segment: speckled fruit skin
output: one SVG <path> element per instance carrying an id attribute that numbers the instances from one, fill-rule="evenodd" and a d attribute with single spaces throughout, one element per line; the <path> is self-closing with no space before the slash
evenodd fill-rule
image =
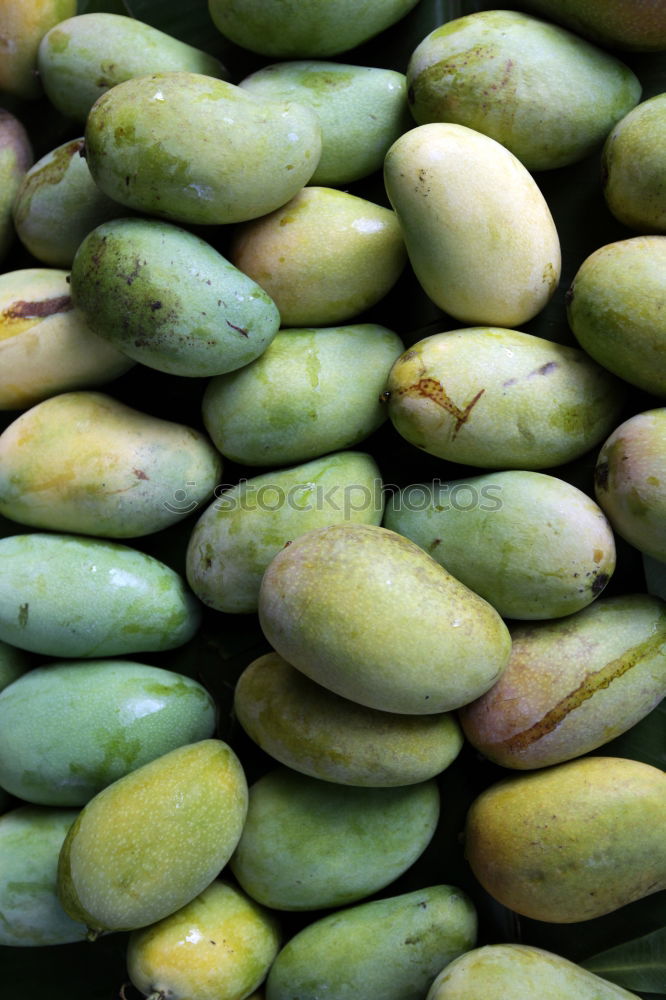
<path id="1" fill-rule="evenodd" d="M 666 887 L 666 845 L 663 834 L 666 818 L 666 774 L 657 768 L 635 760 L 591 756 L 507 779 L 490 786 L 476 798 L 468 813 L 465 836 L 466 857 L 481 885 L 497 900 L 521 915 L 546 922 L 571 923 L 595 918 Z"/>
<path id="2" fill-rule="evenodd" d="M 216 879 L 197 897 L 181 909 L 153 925 L 131 933 L 127 950 L 128 973 L 136 988 L 146 994 L 159 994 L 174 1000 L 244 1000 L 252 990 L 263 982 L 280 946 L 281 932 L 276 917 L 234 886 Z"/>
<path id="3" fill-rule="evenodd" d="M 308 531 L 275 556 L 264 574 L 259 597 L 259 618 L 265 636 L 277 652 L 292 665 L 333 692 L 368 707 L 407 714 L 429 714 L 449 711 L 478 697 L 495 682 L 506 665 L 510 651 L 509 632 L 499 615 L 488 603 L 460 583 L 414 543 L 393 532 L 377 526 L 344 524 Z"/>
<path id="4" fill-rule="evenodd" d="M 229 746 L 221 740 L 211 739 L 180 747 L 139 768 L 102 790 L 83 808 L 63 843 L 58 866 L 58 894 L 64 910 L 96 932 L 104 930 L 132 930 L 157 922 L 189 903 L 211 883 L 230 858 L 240 836 L 247 809 L 247 782 L 240 762 Z"/>
<path id="5" fill-rule="evenodd" d="M 407 71 L 411 112 L 418 124 L 440 121 L 455 122 L 492 137 L 511 151 L 531 171 L 557 168 L 575 162 L 594 152 L 604 141 L 610 129 L 641 99 L 641 85 L 635 74 L 617 58 L 566 30 L 514 10 L 481 11 L 449 21 L 425 37 L 412 54 Z"/>
<path id="6" fill-rule="evenodd" d="M 537 996 L 542 1000 L 638 1000 L 637 996 L 558 955 L 532 946 L 516 944 L 493 944 L 470 950 L 454 960 L 437 976 L 427 995 L 426 1000 L 505 1000 L 509 996 L 516 1000 L 533 1000 Z"/>
<path id="7" fill-rule="evenodd" d="M 375 710 L 341 697 L 317 684 L 273 652 L 258 658 L 246 667 L 237 682 L 234 697 L 234 712 L 239 722 L 251 738 L 269 755 L 297 771 L 330 782 L 361 787 L 391 787 L 408 785 L 432 778 L 451 764 L 462 748 L 462 734 L 454 714 L 411 715 Z"/>
<path id="8" fill-rule="evenodd" d="M 97 100 L 88 117 L 85 130 L 86 158 L 95 182 L 111 198 L 142 213 L 186 223 L 219 224 L 239 222 L 265 215 L 291 199 L 309 180 L 321 156 L 321 128 L 315 111 L 295 103 L 260 100 L 233 84 L 197 73 L 163 73 L 140 77 L 120 83 Z"/>
<path id="9" fill-rule="evenodd" d="M 83 805 L 104 787 L 147 762 L 179 746 L 213 736 L 216 718 L 215 703 L 204 687 L 191 678 L 161 668 L 125 660 L 73 661 L 35 667 L 0 694 L 0 786 L 29 803 L 66 806 Z"/>
<path id="10" fill-rule="evenodd" d="M 43 89 L 37 73 L 37 59 L 39 44 L 44 34 L 53 26 L 76 13 L 77 0 L 3 0 L 0 10 L 0 37 L 2 41 L 0 64 L 0 89 L 22 99 L 33 100 L 43 95 Z"/>
<path id="11" fill-rule="evenodd" d="M 586 754 L 631 728 L 666 696 L 666 603 L 645 593 L 606 598 L 602 597 L 582 611 L 555 622 L 541 622 L 512 628 L 512 652 L 507 667 L 494 687 L 479 699 L 461 709 L 459 715 L 467 740 L 488 758 L 505 767 L 521 769 L 544 767 Z"/>
<path id="12" fill-rule="evenodd" d="M 666 140 L 666 94 L 658 94 L 635 107 L 616 125 L 607 137 L 602 153 L 602 175 L 604 196 L 609 209 L 618 221 L 641 234 L 666 232 L 666 192 L 664 184 L 664 144 Z"/>
<path id="13" fill-rule="evenodd" d="M 22 123 L 8 111 L 0 108 L 0 263 L 4 260 L 15 238 L 15 233 L 12 215 L 13 204 L 25 173 L 33 162 L 33 153 L 31 141 Z"/>

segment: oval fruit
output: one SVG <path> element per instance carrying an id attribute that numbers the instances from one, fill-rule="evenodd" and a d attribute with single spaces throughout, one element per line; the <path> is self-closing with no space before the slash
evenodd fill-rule
<path id="1" fill-rule="evenodd" d="M 664 143 L 666 139 L 666 94 L 660 93 L 634 107 L 613 129 L 608 136 L 602 152 L 603 190 L 607 206 L 615 218 L 629 228 L 644 233 L 666 232 L 666 195 L 663 184 L 664 160 Z"/>
<path id="2" fill-rule="evenodd" d="M 23 178 L 33 162 L 33 153 L 31 141 L 25 128 L 18 118 L 5 109 L 0 109 L 0 262 L 3 262 L 16 236 L 12 214 L 13 205 Z"/>

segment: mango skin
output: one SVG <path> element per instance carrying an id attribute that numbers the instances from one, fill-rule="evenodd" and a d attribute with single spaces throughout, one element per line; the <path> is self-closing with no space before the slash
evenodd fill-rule
<path id="1" fill-rule="evenodd" d="M 349 320 L 370 308 L 386 296 L 398 279 L 406 263 L 406 252 L 399 223 L 394 212 L 364 198 L 331 188 L 312 186 L 303 189 L 283 207 L 258 220 L 248 222 L 236 227 L 229 255 L 233 264 L 260 285 L 277 304 L 283 327 L 326 327 Z"/>
<path id="2" fill-rule="evenodd" d="M 434 835 L 439 815 L 439 794 L 435 780 L 399 788 L 353 788 L 311 778 L 284 767 L 269 771 L 250 787 L 248 813 L 241 837 L 228 866 L 247 895 L 272 909 L 298 911 L 340 907 L 367 897 L 391 884 L 419 858 Z"/>
<path id="3" fill-rule="evenodd" d="M 421 125 L 403 134 L 389 149 L 384 160 L 384 180 L 388 198 L 399 219 L 412 268 L 423 290 L 439 308 L 464 324 L 487 324 L 502 327 L 520 326 L 538 314 L 552 297 L 560 279 L 561 257 L 558 234 L 550 210 L 533 177 L 514 154 L 493 139 L 461 124 L 437 122 Z"/>
<path id="4" fill-rule="evenodd" d="M 471 327 L 434 334 L 415 344 L 396 360 L 385 386 L 390 418 L 398 432 L 412 444 L 426 452 L 454 462 L 492 469 L 537 470 L 564 464 L 588 452 L 611 431 L 626 398 L 624 384 L 576 348 L 557 344 L 524 332 L 494 327 Z"/>
<path id="5" fill-rule="evenodd" d="M 102 223 L 86 236 L 75 254 L 71 275 L 72 298 L 90 326 L 104 340 L 134 360 L 169 374 L 191 377 L 209 377 L 243 367 L 261 355 L 278 331 L 281 316 L 275 303 L 254 281 L 235 267 L 204 240 L 179 227 L 154 220 L 124 218 Z"/>
<path id="6" fill-rule="evenodd" d="M 472 903 L 460 889 L 446 885 L 433 885 L 416 891 L 356 905 L 320 918 L 295 935 L 280 951 L 269 973 L 266 984 L 266 1000 L 315 1000 L 324 995 L 331 1000 L 352 1000 L 361 996 L 366 1000 L 421 1000 L 437 972 L 451 960 L 474 945 L 476 937 L 476 914 Z"/>
<path id="7" fill-rule="evenodd" d="M 344 451 L 331 454 L 295 467 L 250 478 L 218 494 L 217 498 L 201 515 L 192 529 L 186 553 L 186 573 L 189 585 L 204 604 L 227 613 L 247 613 L 257 611 L 259 589 L 263 574 L 270 561 L 285 544 L 312 528 L 345 521 L 380 524 L 383 510 L 380 470 L 371 457 L 360 452 Z"/>
<path id="8" fill-rule="evenodd" d="M 528 769 L 550 766 L 592 751 L 629 729 L 652 710 L 666 695 L 666 603 L 645 593 L 599 599 L 585 609 L 556 622 L 540 622 L 512 628 L 512 651 L 507 667 L 494 687 L 479 699 L 461 709 L 458 716 L 468 741 L 488 759 L 507 768 Z"/>
<path id="9" fill-rule="evenodd" d="M 666 140 L 666 94 L 659 94 L 638 105 L 617 123 L 606 139 L 602 153 L 602 171 L 603 193 L 609 210 L 618 221 L 642 234 L 666 232 L 666 194 L 663 181 L 664 163 L 663 151 Z"/>
<path id="10" fill-rule="evenodd" d="M 200 895 L 173 914 L 144 929 L 134 931 L 130 936 L 127 949 L 128 973 L 135 987 L 146 995 L 160 993 L 172 1000 L 186 1000 L 194 995 L 199 1000 L 244 1000 L 249 991 L 262 983 L 280 947 L 281 933 L 276 917 L 228 882 L 216 879 Z"/>
<path id="11" fill-rule="evenodd" d="M 407 71 L 411 113 L 419 125 L 437 121 L 456 122 L 489 136 L 510 150 L 531 171 L 557 168 L 579 161 L 600 147 L 612 127 L 640 101 L 641 85 L 635 74 L 617 59 L 569 31 L 516 11 L 490 10 L 452 19 L 426 36 L 412 54 Z"/>
<path id="12" fill-rule="evenodd" d="M 331 0 L 323 6 L 316 0 L 218 0 L 209 0 L 209 12 L 215 26 L 223 35 L 242 47 L 261 54 L 286 58 L 318 58 L 337 54 L 353 48 L 382 31 L 406 15 L 416 4 L 417 0 L 382 0 L 381 4 L 368 0 Z"/>
<path id="13" fill-rule="evenodd" d="M 218 59 L 137 19 L 117 14 L 99 12 L 78 15 L 62 21 L 47 32 L 41 40 L 37 55 L 40 78 L 49 102 L 64 115 L 83 123 L 96 100 L 114 86 L 128 79 L 156 72 L 188 71 L 215 77 L 225 77 L 226 71 Z"/>
<path id="14" fill-rule="evenodd" d="M 259 620 L 267 640 L 282 657 L 317 683 L 359 704 L 385 711 L 419 715 L 449 711 L 476 698 L 490 688 L 505 667 L 510 653 L 510 635 L 502 619 L 488 603 L 461 584 L 414 543 L 387 529 L 370 525 L 341 524 L 309 531 L 275 556 L 263 576 L 259 599 Z"/>
<path id="15" fill-rule="evenodd" d="M 39 78 L 37 60 L 39 44 L 45 33 L 59 22 L 74 15 L 77 7 L 77 0 L 3 0 L 0 16 L 0 91 L 5 91 L 21 99 L 33 100 L 42 96 L 43 88 Z"/>
<path id="16" fill-rule="evenodd" d="M 406 786 L 425 781 L 442 772 L 455 760 L 463 745 L 461 729 L 453 713 L 413 715 L 375 710 L 341 697 L 316 683 L 294 668 L 274 651 L 252 661 L 239 676 L 234 693 L 234 713 L 243 729 L 267 754 L 296 771 L 326 781 L 350 786 L 373 787 Z"/>
<path id="17" fill-rule="evenodd" d="M 396 333 L 378 324 L 353 324 L 347 326 L 280 330 L 263 355 L 243 369 L 211 379 L 203 395 L 202 412 L 204 424 L 212 440 L 222 455 L 244 465 L 273 467 L 311 460 L 331 452 L 355 447 L 386 421 L 387 413 L 379 398 L 392 364 L 405 347 Z"/>
<path id="18" fill-rule="evenodd" d="M 54 395 L 79 389 L 89 389 L 113 380 L 131 369 L 134 361 L 94 334 L 72 302 L 67 272 L 61 269 L 35 267 L 6 272 L 0 275 L 0 410 L 27 409 Z"/>
<path id="19" fill-rule="evenodd" d="M 0 108 L 0 263 L 4 260 L 15 238 L 15 232 L 12 214 L 12 208 L 24 175 L 32 165 L 34 156 L 31 141 L 22 123 L 10 112 Z"/>
<path id="20" fill-rule="evenodd" d="M 557 21 L 602 45 L 629 51 L 660 51 L 666 48 L 666 14 L 660 0 L 582 0 L 524 0 L 524 4 L 547 19 Z"/>
<path id="21" fill-rule="evenodd" d="M 208 225 L 234 223 L 265 215 L 287 202 L 309 181 L 321 156 L 321 128 L 315 111 L 295 103 L 259 100 L 235 85 L 198 73 L 172 73 L 146 75 L 118 84 L 96 101 L 88 116 L 85 129 L 86 157 L 93 179 L 107 196 L 136 211 L 178 222 Z"/>
<path id="22" fill-rule="evenodd" d="M 663 835 L 666 818 L 666 774 L 657 768 L 635 760 L 601 757 L 582 758 L 495 783 L 479 795 L 468 812 L 465 835 L 465 855 L 478 881 L 497 900 L 521 915 L 546 922 L 572 923 L 600 916 L 666 887 L 666 846 Z"/>
<path id="23" fill-rule="evenodd" d="M 81 658 L 88 659 L 175 648 L 187 642 L 196 632 L 201 620 L 200 606 L 177 573 L 155 558 L 121 544 L 77 536 L 52 533 L 33 533 L 9 536 L 0 540 L 3 573 L 0 579 L 0 639 L 13 645 L 54 659 Z"/>
<path id="24" fill-rule="evenodd" d="M 316 60 L 303 60 L 270 64 L 242 79 L 239 86 L 253 94 L 267 98 L 293 100 L 312 107 L 318 115 L 322 131 L 322 151 L 320 160 L 309 184 L 339 187 L 365 177 L 382 167 L 384 157 L 391 144 L 412 125 L 407 104 L 407 86 L 405 74 L 382 68 Z"/>
<path id="25" fill-rule="evenodd" d="M 103 788 L 138 767 L 178 746 L 213 736 L 216 720 L 215 703 L 204 687 L 189 677 L 156 667 L 125 660 L 79 660 L 53 663 L 33 669 L 0 694 L 0 785 L 20 799 L 38 804 L 66 806 L 83 805 Z"/>
<path id="26" fill-rule="evenodd" d="M 579 489 L 555 477 L 532 471 L 510 470 L 442 483 L 438 481 L 410 486 L 393 494 L 387 502 L 382 525 L 414 541 L 459 580 L 494 606 L 502 617 L 517 619 L 549 619 L 568 615 L 592 603 L 604 589 L 615 570 L 615 539 L 606 517 L 596 503 Z"/>
<path id="27" fill-rule="evenodd" d="M 14 947 L 39 947 L 71 943 L 84 940 L 86 935 L 85 925 L 72 919 L 64 912 L 57 899 L 56 884 L 58 856 L 67 832 L 77 818 L 78 810 L 48 808 L 21 804 L 0 816 L 0 855 L 2 859 L 0 874 L 0 945 Z"/>
<path id="28" fill-rule="evenodd" d="M 427 995 L 426 1000 L 505 1000 L 509 995 L 515 1000 L 533 1000 L 537 995 L 543 1000 L 638 1000 L 637 996 L 554 953 L 532 946 L 517 944 L 493 944 L 470 950 L 454 960 L 437 976 Z"/>
<path id="29" fill-rule="evenodd" d="M 187 426 L 145 414 L 101 392 L 81 391 L 56 395 L 23 412 L 0 434 L 0 513 L 20 523 L 46 529 L 113 538 L 128 538 L 154 533 L 186 516 L 191 508 L 185 509 L 176 501 L 186 485 L 192 501 L 201 502 L 209 497 L 219 479 L 222 461 L 205 434 Z"/>
<path id="30" fill-rule="evenodd" d="M 616 533 L 640 551 L 666 563 L 666 461 L 664 445 L 666 434 L 666 408 L 655 408 L 629 417 L 613 430 L 600 449 L 595 468 L 595 495 Z"/>
<path id="31" fill-rule="evenodd" d="M 232 749 L 221 740 L 208 739 L 178 748 L 146 764 L 101 791 L 84 806 L 66 837 L 58 861 L 58 895 L 64 910 L 93 930 L 132 930 L 155 923 L 186 905 L 208 886 L 226 864 L 239 839 L 247 810 L 247 784 L 242 766 Z"/>

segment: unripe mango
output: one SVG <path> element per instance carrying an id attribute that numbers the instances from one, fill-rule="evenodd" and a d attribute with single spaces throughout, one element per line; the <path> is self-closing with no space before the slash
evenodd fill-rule
<path id="1" fill-rule="evenodd" d="M 3 261 L 15 237 L 15 232 L 12 214 L 13 205 L 22 180 L 33 161 L 33 153 L 30 139 L 22 123 L 8 111 L 0 108 L 0 262 Z"/>
<path id="2" fill-rule="evenodd" d="M 641 233 L 666 232 L 666 194 L 663 183 L 664 167 L 664 144 L 666 140 L 666 94 L 661 93 L 641 103 L 630 111 L 617 123 L 608 136 L 602 152 L 603 188 L 606 203 L 613 216 L 626 226 Z"/>
<path id="3" fill-rule="evenodd" d="M 666 12 L 661 3 L 653 0 L 577 0 L 524 0 L 526 6 L 545 17 L 566 25 L 575 31 L 605 46 L 621 49 L 640 51 L 660 51 L 666 48 Z"/>
<path id="4" fill-rule="evenodd" d="M 22 99 L 36 99 L 42 95 L 43 90 L 38 74 L 37 55 L 41 39 L 50 28 L 76 13 L 77 0 L 3 0 L 0 10 L 0 91 L 6 91 Z"/>

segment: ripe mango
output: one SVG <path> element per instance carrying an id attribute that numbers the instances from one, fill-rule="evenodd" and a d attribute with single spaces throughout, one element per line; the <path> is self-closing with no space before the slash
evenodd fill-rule
<path id="1" fill-rule="evenodd" d="M 3 0 L 0 10 L 0 89 L 22 99 L 33 100 L 43 95 L 43 89 L 38 74 L 37 56 L 41 39 L 52 26 L 76 14 L 77 0 Z"/>

